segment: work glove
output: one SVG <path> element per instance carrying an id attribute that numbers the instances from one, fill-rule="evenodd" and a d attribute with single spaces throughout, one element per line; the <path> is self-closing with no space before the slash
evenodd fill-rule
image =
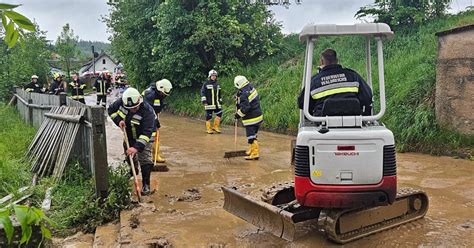
<path id="1" fill-rule="evenodd" d="M 234 117 L 235 119 L 239 119 L 242 117 L 238 114 L 236 112 Z"/>

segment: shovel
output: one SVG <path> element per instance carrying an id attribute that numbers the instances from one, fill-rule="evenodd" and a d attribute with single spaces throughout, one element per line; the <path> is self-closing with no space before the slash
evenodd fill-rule
<path id="1" fill-rule="evenodd" d="M 138 202 L 141 202 L 141 191 L 139 185 L 134 163 L 133 156 L 129 155 L 129 159 L 133 176 L 134 180 L 134 184 L 136 193 L 137 194 Z M 126 145 L 127 151 L 130 147 L 127 134 L 125 129 L 123 127 L 122 130 L 124 134 L 124 138 Z"/>
<path id="2" fill-rule="evenodd" d="M 224 158 L 240 157 L 245 156 L 247 155 L 245 150 L 237 150 L 237 139 L 238 125 L 238 121 L 236 118 L 234 126 L 234 151 L 226 152 L 225 151 Z"/>

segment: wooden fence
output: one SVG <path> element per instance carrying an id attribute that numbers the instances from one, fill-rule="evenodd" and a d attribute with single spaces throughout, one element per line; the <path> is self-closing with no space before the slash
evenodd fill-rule
<path id="1" fill-rule="evenodd" d="M 24 121 L 33 126 L 39 128 L 45 120 L 45 118 L 55 118 L 54 115 L 48 114 L 53 107 L 64 106 L 78 108 L 85 108 L 84 116 L 75 139 L 71 154 L 67 161 L 76 160 L 89 169 L 95 178 L 97 196 L 102 197 L 106 197 L 108 188 L 108 170 L 106 138 L 104 108 L 99 106 L 89 106 L 73 100 L 64 93 L 57 95 L 51 95 L 27 92 L 19 88 L 15 88 L 16 103 L 16 107 Z"/>

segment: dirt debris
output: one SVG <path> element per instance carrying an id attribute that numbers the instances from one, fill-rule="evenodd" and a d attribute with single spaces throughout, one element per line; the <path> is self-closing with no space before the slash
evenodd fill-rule
<path id="1" fill-rule="evenodd" d="M 164 237 L 157 237 L 159 238 L 154 238 L 146 241 L 146 244 L 148 244 L 150 248 L 172 248 L 174 247 L 168 239 Z"/>
<path id="2" fill-rule="evenodd" d="M 129 225 L 132 229 L 137 228 L 140 224 L 140 220 L 138 218 L 138 213 L 132 213 L 130 218 L 129 220 L 130 224 Z"/>
<path id="3" fill-rule="evenodd" d="M 170 203 L 181 202 L 192 202 L 198 200 L 199 200 L 203 197 L 202 196 L 198 188 L 195 187 L 185 190 L 181 196 L 165 195 Z"/>

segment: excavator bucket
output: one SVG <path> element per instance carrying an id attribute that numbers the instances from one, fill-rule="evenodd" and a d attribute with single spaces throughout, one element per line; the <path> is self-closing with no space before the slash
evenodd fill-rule
<path id="1" fill-rule="evenodd" d="M 269 232 L 276 236 L 292 242 L 296 237 L 298 227 L 294 220 L 295 214 L 273 205 L 260 201 L 231 188 L 226 187 L 222 187 L 224 194 L 224 204 L 223 208 L 230 213 L 250 223 L 264 231 Z"/>

